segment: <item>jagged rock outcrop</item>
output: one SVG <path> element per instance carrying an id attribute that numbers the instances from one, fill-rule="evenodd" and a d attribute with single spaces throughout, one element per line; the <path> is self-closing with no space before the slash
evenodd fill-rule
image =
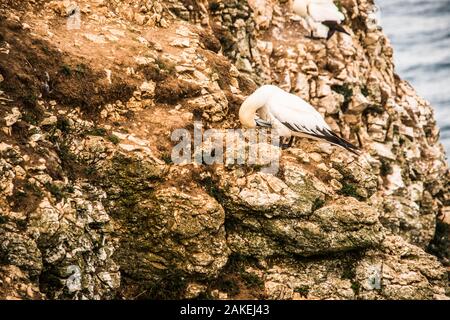
<path id="1" fill-rule="evenodd" d="M 341 0 L 339 6 L 346 17 L 344 25 L 351 35 L 337 34 L 329 42 L 308 39 L 304 21 L 292 14 L 288 1 L 204 0 L 200 1 L 94 0 L 66 1 L 30 0 L 0 3 L 0 298 L 17 299 L 203 298 L 336 299 L 448 299 L 448 241 L 450 197 L 450 175 L 431 106 L 395 74 L 391 46 L 374 19 L 371 0 Z M 173 164 L 171 133 L 176 129 L 194 130 L 193 120 L 201 120 L 205 129 L 240 128 L 236 112 L 246 95 L 263 83 L 273 83 L 302 97 L 314 105 L 336 132 L 361 147 L 363 155 L 358 157 L 331 146 L 302 139 L 287 151 L 274 147 L 281 164 L 276 173 L 263 172 L 268 159 L 252 165 Z"/>

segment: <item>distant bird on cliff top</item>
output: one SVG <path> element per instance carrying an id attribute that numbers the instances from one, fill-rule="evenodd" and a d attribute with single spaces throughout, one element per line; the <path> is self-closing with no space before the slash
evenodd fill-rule
<path id="1" fill-rule="evenodd" d="M 298 15 L 305 19 L 311 31 L 311 36 L 312 38 L 315 31 L 318 37 L 323 38 L 330 39 L 336 31 L 350 35 L 340 24 L 345 18 L 343 14 L 334 3 L 333 0 L 294 0 L 293 7 L 293 11 Z"/>
<path id="2" fill-rule="evenodd" d="M 339 146 L 355 154 L 359 154 L 358 148 L 354 145 L 335 134 L 325 121 L 321 114 L 317 111 L 308 103 L 296 95 L 287 92 L 273 85 L 264 85 L 248 96 L 241 106 L 239 112 L 239 119 L 244 128 L 249 128 L 264 127 L 273 129 L 282 137 L 290 137 L 288 145 L 289 148 L 292 144 L 294 136 L 310 138 L 318 140 L 323 140 L 335 145 Z"/>

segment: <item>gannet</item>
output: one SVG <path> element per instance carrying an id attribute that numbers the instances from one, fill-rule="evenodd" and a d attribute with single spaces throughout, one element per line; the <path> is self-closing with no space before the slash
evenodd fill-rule
<path id="1" fill-rule="evenodd" d="M 290 138 L 289 142 L 287 146 L 290 147 L 295 136 L 327 141 L 332 144 L 342 147 L 355 154 L 359 154 L 358 148 L 354 145 L 335 134 L 328 125 L 320 113 L 311 105 L 296 95 L 287 92 L 274 85 L 263 85 L 246 98 L 242 104 L 239 111 L 239 120 L 244 128 L 253 128 L 262 127 L 271 128 L 281 137 L 286 137 Z"/>
<path id="2" fill-rule="evenodd" d="M 336 31 L 350 35 L 340 24 L 345 18 L 345 17 L 332 0 L 294 0 L 292 8 L 295 13 L 305 19 L 311 30 L 311 35 L 315 31 L 318 37 L 330 39 Z"/>

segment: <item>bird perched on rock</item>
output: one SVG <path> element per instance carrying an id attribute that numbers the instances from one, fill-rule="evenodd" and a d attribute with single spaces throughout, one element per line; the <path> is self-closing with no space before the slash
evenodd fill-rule
<path id="1" fill-rule="evenodd" d="M 331 38 L 335 32 L 340 32 L 350 35 L 340 24 L 345 18 L 345 17 L 332 0 L 294 0 L 293 7 L 293 11 L 298 15 L 305 19 L 311 31 L 311 37 L 313 38 L 314 31 L 319 38 L 326 38 L 327 40 Z"/>
<path id="2" fill-rule="evenodd" d="M 317 111 L 308 103 L 296 95 L 287 92 L 274 85 L 264 85 L 248 96 L 242 104 L 239 111 L 239 119 L 244 128 L 254 128 L 261 127 L 272 128 L 281 137 L 290 137 L 287 147 L 291 147 L 294 136 L 303 137 L 326 141 L 330 143 L 341 147 L 355 154 L 359 154 L 358 148 L 354 145 L 335 134 L 325 121 L 321 114 Z"/>

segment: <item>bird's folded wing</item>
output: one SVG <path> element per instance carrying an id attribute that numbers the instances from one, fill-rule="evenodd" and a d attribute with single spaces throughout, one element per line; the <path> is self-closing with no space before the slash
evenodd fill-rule
<path id="1" fill-rule="evenodd" d="M 340 22 L 344 20 L 346 18 L 333 3 L 329 3 L 323 2 L 325 3 L 311 3 L 309 6 L 309 12 L 312 18 L 316 21 L 336 21 Z"/>
<path id="2" fill-rule="evenodd" d="M 291 131 L 308 134 L 319 134 L 319 130 L 327 129 L 330 130 L 329 126 L 325 122 L 320 114 L 313 107 L 309 105 L 305 106 L 301 105 L 295 105 L 295 106 L 283 104 L 282 100 L 277 104 L 276 99 L 271 103 L 274 104 L 270 109 L 271 113 L 273 117 L 291 130 Z"/>
<path id="3" fill-rule="evenodd" d="M 255 117 L 255 122 L 257 126 L 257 127 L 270 128 L 272 127 L 271 123 L 268 121 L 262 120 L 261 118 L 257 117 Z"/>
<path id="4" fill-rule="evenodd" d="M 302 108 L 280 105 L 278 108 L 276 107 L 271 108 L 272 115 L 285 126 L 292 131 L 311 138 L 322 139 L 336 145 L 338 145 L 358 155 L 358 149 L 356 146 L 335 134 L 327 124 L 319 113 L 315 110 L 312 111 L 308 109 L 302 110 Z"/>

